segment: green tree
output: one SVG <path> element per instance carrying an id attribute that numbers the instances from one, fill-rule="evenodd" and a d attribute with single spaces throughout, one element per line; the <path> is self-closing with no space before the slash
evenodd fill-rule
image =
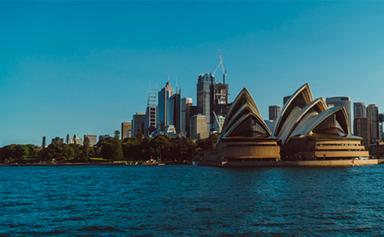
<path id="1" fill-rule="evenodd" d="M 44 135 L 42 138 L 42 146 L 40 146 L 44 149 L 46 146 L 46 138 Z"/>
<path id="2" fill-rule="evenodd" d="M 32 163 L 37 161 L 38 159 L 38 155 L 40 148 L 36 146 L 32 145 L 27 145 L 11 144 L 13 145 L 8 145 L 1 148 L 0 149 L 0 161 L 3 163 Z"/>
<path id="3" fill-rule="evenodd" d="M 112 160 L 122 160 L 123 158 L 123 152 L 121 143 L 119 139 L 119 136 L 114 136 L 113 138 L 109 137 L 109 138 L 104 139 L 97 144 L 97 148 L 98 154 L 99 155 L 105 159 Z"/>
<path id="4" fill-rule="evenodd" d="M 88 137 L 86 136 L 84 137 L 83 148 L 83 153 L 85 161 L 88 161 L 89 157 L 90 143 L 90 141 Z"/>

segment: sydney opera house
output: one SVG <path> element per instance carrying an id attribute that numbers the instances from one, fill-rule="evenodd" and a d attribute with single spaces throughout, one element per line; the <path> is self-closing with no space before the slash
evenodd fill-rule
<path id="1" fill-rule="evenodd" d="M 235 99 L 225 119 L 222 131 L 214 151 L 205 156 L 206 160 L 215 160 L 223 165 L 243 166 L 263 164 L 270 165 L 287 165 L 292 164 L 301 165 L 312 164 L 316 166 L 367 164 L 374 164 L 375 161 L 368 160 L 369 153 L 361 143 L 362 138 L 351 135 L 349 121 L 347 113 L 343 106 L 328 107 L 322 98 L 314 99 L 309 85 L 305 84 L 290 96 L 278 117 L 271 126 L 267 126 L 260 114 L 255 102 L 247 89 L 243 89 Z"/>

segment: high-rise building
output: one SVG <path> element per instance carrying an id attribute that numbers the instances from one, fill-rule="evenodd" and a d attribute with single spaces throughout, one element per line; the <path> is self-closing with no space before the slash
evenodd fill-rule
<path id="1" fill-rule="evenodd" d="M 122 122 L 121 125 L 121 140 L 123 140 L 127 138 L 131 138 L 132 136 L 132 126 L 131 122 Z"/>
<path id="2" fill-rule="evenodd" d="M 270 106 L 269 107 L 269 120 L 273 121 L 277 119 L 280 113 L 281 109 L 281 107 L 277 105 L 272 105 Z"/>
<path id="3" fill-rule="evenodd" d="M 380 140 L 383 140 L 384 136 L 383 126 L 384 122 L 384 114 L 382 113 L 380 113 L 379 116 L 379 125 L 380 131 L 379 136 L 380 134 Z"/>
<path id="4" fill-rule="evenodd" d="M 144 135 L 144 133 L 146 114 L 144 113 L 137 113 L 133 115 L 132 126 L 132 132 L 133 137 L 142 136 Z"/>
<path id="5" fill-rule="evenodd" d="M 211 85 L 214 84 L 215 79 L 213 75 L 214 74 L 209 73 L 205 73 L 207 74 L 199 75 L 198 79 L 197 88 L 197 106 L 199 109 L 201 114 L 206 116 L 207 122 L 208 123 L 210 123 L 211 105 Z"/>
<path id="6" fill-rule="evenodd" d="M 349 130 L 351 131 L 352 118 L 351 109 L 351 101 L 349 97 L 341 96 L 337 97 L 334 97 L 326 98 L 326 103 L 329 107 L 338 106 L 343 106 L 345 109 L 347 113 L 348 118 L 348 122 Z"/>
<path id="7" fill-rule="evenodd" d="M 365 104 L 362 102 L 356 102 L 353 104 L 354 110 L 354 119 L 353 121 L 354 135 L 358 136 L 363 137 L 364 141 L 362 142 L 367 142 L 363 144 L 366 146 L 370 145 L 368 144 L 370 143 L 364 140 L 367 139 L 368 139 L 369 133 L 368 131 L 366 134 L 366 132 L 359 130 L 355 130 L 361 127 L 363 127 L 365 126 L 360 123 L 366 123 L 363 121 L 357 119 L 367 118 L 367 112 Z M 367 121 L 367 125 L 368 127 L 368 123 Z"/>
<path id="8" fill-rule="evenodd" d="M 84 135 L 83 141 L 84 139 L 84 142 L 87 138 L 89 142 L 89 146 L 91 147 L 95 145 L 96 145 L 97 141 L 97 136 L 95 135 L 91 135 L 87 134 L 89 135 Z"/>
<path id="9" fill-rule="evenodd" d="M 181 103 L 181 108 L 180 127 L 180 135 L 184 137 L 185 137 L 188 135 L 190 123 L 190 114 L 192 103 L 192 98 L 182 98 Z"/>
<path id="10" fill-rule="evenodd" d="M 370 127 L 367 118 L 355 118 L 354 121 L 354 135 L 357 136 L 361 137 L 363 138 L 362 143 L 365 147 L 369 147 L 370 143 Z"/>
<path id="11" fill-rule="evenodd" d="M 354 110 L 354 119 L 359 118 L 365 118 L 367 117 L 366 108 L 365 104 L 362 102 L 356 102 L 353 104 Z"/>
<path id="12" fill-rule="evenodd" d="M 156 99 L 156 93 L 154 92 L 150 92 L 148 98 L 147 106 L 146 111 L 146 115 L 144 129 L 145 130 L 144 132 L 145 136 L 149 136 L 152 132 L 156 130 L 157 122 L 156 123 L 157 118 Z"/>
<path id="13" fill-rule="evenodd" d="M 291 96 L 284 96 L 283 99 L 283 105 L 285 105 L 288 100 L 289 100 Z"/>
<path id="14" fill-rule="evenodd" d="M 199 112 L 199 108 L 195 105 L 190 105 L 192 106 L 187 106 L 187 110 L 186 127 L 186 134 L 188 138 L 191 138 L 191 120 L 193 116 L 200 114 Z"/>
<path id="15" fill-rule="evenodd" d="M 156 105 L 148 105 L 146 109 L 146 114 L 144 130 L 145 132 L 145 136 L 149 136 L 152 132 L 156 130 Z"/>
<path id="16" fill-rule="evenodd" d="M 169 114 L 167 115 L 168 121 L 168 125 L 174 125 L 174 126 L 178 135 L 179 132 L 180 134 L 181 126 L 180 122 L 181 118 L 181 96 L 180 91 L 178 91 L 169 98 L 169 104 L 167 112 Z"/>
<path id="17" fill-rule="evenodd" d="M 211 121 L 210 122 L 212 125 L 215 121 L 213 120 L 215 120 L 212 113 L 216 113 L 217 116 L 221 116 L 225 117 L 229 109 L 228 100 L 228 94 L 229 86 L 224 81 L 221 83 L 216 83 L 214 80 L 210 88 L 210 111 L 211 109 L 210 117 Z"/>
<path id="18" fill-rule="evenodd" d="M 367 114 L 368 124 L 370 132 L 370 144 L 374 144 L 375 143 L 380 139 L 379 124 L 379 117 L 378 108 L 376 105 L 372 104 L 369 104 L 367 108 Z"/>
<path id="19" fill-rule="evenodd" d="M 164 130 L 167 125 L 169 125 L 167 114 L 168 108 L 169 99 L 172 95 L 173 90 L 169 82 L 167 82 L 164 88 L 163 88 L 158 92 L 158 96 L 157 115 L 157 128 L 161 130 Z"/>
<path id="20" fill-rule="evenodd" d="M 190 131 L 191 135 L 191 139 L 196 140 L 204 139 L 209 137 L 209 130 L 206 116 L 201 114 L 196 115 L 192 116 L 191 120 Z"/>

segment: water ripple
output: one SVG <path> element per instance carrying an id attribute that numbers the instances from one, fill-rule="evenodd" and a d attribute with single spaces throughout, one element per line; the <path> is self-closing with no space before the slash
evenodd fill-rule
<path id="1" fill-rule="evenodd" d="M 172 166 L 158 167 L 145 167 L 75 166 L 73 167 L 0 167 L 0 236 L 74 236 L 78 235 L 93 236 L 103 235 L 110 236 L 344 236 L 383 236 L 384 232 L 381 224 L 384 217 L 384 191 L 382 183 L 384 176 L 384 166 L 320 169 L 281 168 L 273 169 L 266 168 L 254 169 L 225 169 L 206 167 Z"/>

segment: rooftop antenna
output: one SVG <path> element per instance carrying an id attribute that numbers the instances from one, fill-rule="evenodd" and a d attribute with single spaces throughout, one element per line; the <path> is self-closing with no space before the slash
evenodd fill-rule
<path id="1" fill-rule="evenodd" d="M 213 70 L 212 74 L 215 76 L 216 73 L 219 68 L 221 69 L 222 73 L 223 84 L 227 83 L 226 82 L 227 75 L 227 71 L 224 65 L 224 62 L 220 49 L 218 53 L 219 55 L 219 62 L 214 70 Z"/>
<path id="2" fill-rule="evenodd" d="M 176 93 L 180 94 L 180 89 L 178 83 L 178 76 L 176 76 Z"/>
<path id="3" fill-rule="evenodd" d="M 148 108 L 150 106 L 155 106 L 157 101 L 156 90 L 154 88 L 150 87 L 149 89 L 148 96 L 147 104 Z"/>

